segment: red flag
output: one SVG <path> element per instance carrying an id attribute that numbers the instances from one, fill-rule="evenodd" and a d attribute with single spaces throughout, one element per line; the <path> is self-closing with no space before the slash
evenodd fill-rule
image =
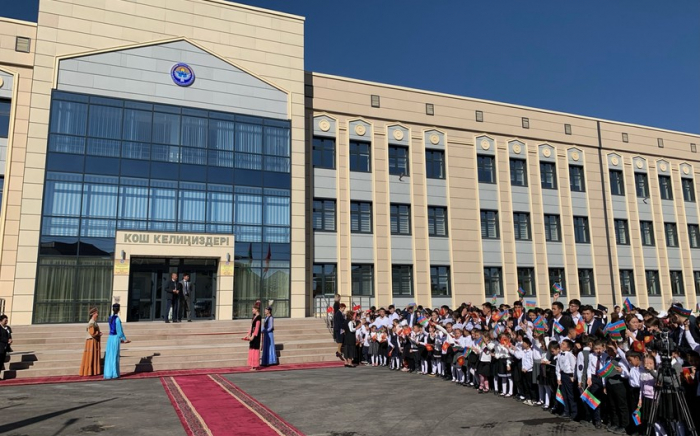
<path id="1" fill-rule="evenodd" d="M 267 255 L 265 259 L 265 264 L 264 273 L 267 273 L 270 267 L 271 253 L 271 248 L 269 243 L 268 246 L 268 251 Z"/>
<path id="2" fill-rule="evenodd" d="M 352 310 L 356 312 L 361 310 L 361 305 L 354 305 L 352 308 Z"/>
<path id="3" fill-rule="evenodd" d="M 583 334 L 585 331 L 585 324 L 583 320 L 581 319 L 580 319 L 576 326 L 576 334 L 579 335 Z"/>
<path id="4" fill-rule="evenodd" d="M 327 313 L 333 313 L 334 311 L 333 307 L 329 306 L 327 309 Z"/>

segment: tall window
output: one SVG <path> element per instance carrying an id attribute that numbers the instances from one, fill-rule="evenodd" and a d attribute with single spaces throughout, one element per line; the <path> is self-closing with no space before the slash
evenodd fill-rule
<path id="1" fill-rule="evenodd" d="M 431 282 L 431 295 L 434 297 L 451 296 L 450 275 L 450 266 L 431 266 L 430 270 Z"/>
<path id="2" fill-rule="evenodd" d="M 575 243 L 590 243 L 589 226 L 587 217 L 574 217 L 574 227 Z"/>
<path id="3" fill-rule="evenodd" d="M 676 223 L 665 223 L 664 226 L 666 238 L 666 242 L 668 247 L 678 247 L 678 238 L 677 227 Z"/>
<path id="4" fill-rule="evenodd" d="M 666 200 L 673 200 L 672 184 L 670 176 L 659 175 L 659 183 L 660 195 L 661 199 Z"/>
<path id="5" fill-rule="evenodd" d="M 635 287 L 634 277 L 633 270 L 621 269 L 620 272 L 620 279 L 621 291 L 622 295 L 628 296 L 631 295 L 635 295 L 636 290 Z"/>
<path id="6" fill-rule="evenodd" d="M 314 199 L 313 204 L 313 230 L 318 231 L 327 231 L 334 232 L 336 229 L 336 201 L 332 199 Z"/>
<path id="7" fill-rule="evenodd" d="M 10 114 L 11 105 L 9 100 L 4 99 L 0 99 L 0 138 L 7 138 L 9 134 Z"/>
<path id="8" fill-rule="evenodd" d="M 372 233 L 372 204 L 368 202 L 363 202 L 353 201 L 351 204 L 351 233 Z"/>
<path id="9" fill-rule="evenodd" d="M 566 285 L 565 268 L 549 268 L 549 282 L 550 290 L 553 289 L 555 283 L 558 283 L 564 290 L 564 292 L 560 293 L 561 297 L 565 295 L 567 287 Z"/>
<path id="10" fill-rule="evenodd" d="M 594 278 L 592 269 L 579 269 L 578 274 L 580 293 L 581 296 L 595 296 L 595 289 Z"/>
<path id="11" fill-rule="evenodd" d="M 555 163 L 551 162 L 540 162 L 541 187 L 544 189 L 557 189 L 556 174 L 556 168 Z"/>
<path id="12" fill-rule="evenodd" d="M 315 263 L 313 266 L 313 293 L 314 297 L 320 295 L 334 295 L 337 291 L 337 268 L 336 264 L 325 264 Z"/>
<path id="13" fill-rule="evenodd" d="M 530 223 L 530 217 L 529 213 L 516 212 L 514 215 L 514 231 L 516 240 L 531 240 Z"/>
<path id="14" fill-rule="evenodd" d="M 700 226 L 697 224 L 689 224 L 688 229 L 690 248 L 700 248 Z"/>
<path id="15" fill-rule="evenodd" d="M 352 264 L 351 269 L 351 280 L 352 296 L 374 296 L 374 288 L 373 271 L 374 265 L 370 264 Z"/>
<path id="16" fill-rule="evenodd" d="M 336 145 L 335 138 L 321 137 L 313 137 L 313 167 L 318 168 L 335 169 L 335 153 Z"/>
<path id="17" fill-rule="evenodd" d="M 496 183 L 495 164 L 495 158 L 492 156 L 482 155 L 478 155 L 477 158 L 478 180 L 481 183 Z"/>
<path id="18" fill-rule="evenodd" d="M 440 150 L 436 150 L 426 149 L 425 155 L 426 157 L 426 177 L 434 179 L 445 179 L 445 155 L 444 151 Z"/>
<path id="19" fill-rule="evenodd" d="M 612 195 L 623 196 L 625 195 L 624 185 L 623 172 L 619 170 L 610 170 L 609 173 L 611 192 Z"/>
<path id="20" fill-rule="evenodd" d="M 694 271 L 693 274 L 694 278 L 694 282 L 695 290 L 696 295 L 700 295 L 700 271 Z"/>
<path id="21" fill-rule="evenodd" d="M 561 236 L 560 215 L 544 215 L 545 240 L 553 242 L 561 242 Z"/>
<path id="22" fill-rule="evenodd" d="M 516 186 L 527 186 L 527 164 L 526 160 L 520 159 L 516 159 L 510 158 L 510 167 L 511 185 Z"/>
<path id="23" fill-rule="evenodd" d="M 481 234 L 483 239 L 498 239 L 500 236 L 499 232 L 498 211 L 486 210 L 481 210 Z"/>
<path id="24" fill-rule="evenodd" d="M 570 183 L 570 187 L 571 191 L 576 192 L 585 192 L 585 184 L 584 167 L 579 165 L 570 165 L 569 168 Z"/>
<path id="25" fill-rule="evenodd" d="M 517 268 L 518 286 L 524 290 L 526 296 L 532 296 L 536 295 L 535 277 L 535 273 L 534 268 Z"/>
<path id="26" fill-rule="evenodd" d="M 0 176 L 0 213 L 1 211 L 1 207 L 3 198 L 4 186 L 4 176 Z"/>
<path id="27" fill-rule="evenodd" d="M 648 295 L 652 296 L 656 296 L 661 294 L 660 287 L 659 274 L 657 270 L 646 270 L 645 273 L 646 280 L 647 290 Z"/>
<path id="28" fill-rule="evenodd" d="M 349 145 L 350 171 L 363 172 L 371 172 L 371 145 L 367 142 L 351 140 Z"/>
<path id="29" fill-rule="evenodd" d="M 649 187 L 648 178 L 646 173 L 635 173 L 635 184 L 637 197 L 642 198 L 649 198 Z"/>
<path id="30" fill-rule="evenodd" d="M 644 246 L 655 246 L 655 239 L 653 225 L 653 221 L 640 221 L 640 225 L 642 244 Z"/>
<path id="31" fill-rule="evenodd" d="M 693 179 L 687 178 L 681 178 L 684 201 L 689 202 L 695 202 L 695 191 L 694 186 Z"/>
<path id="32" fill-rule="evenodd" d="M 501 297 L 503 296 L 502 271 L 501 267 L 484 267 L 485 296 L 490 297 L 494 295 Z"/>
<path id="33" fill-rule="evenodd" d="M 619 245 L 630 245 L 629 236 L 628 221 L 621 219 L 615 219 L 614 222 L 615 233 L 616 243 Z"/>
<path id="34" fill-rule="evenodd" d="M 410 205 L 400 204 L 390 204 L 390 211 L 391 234 L 396 235 L 411 235 L 411 216 Z"/>
<path id="35" fill-rule="evenodd" d="M 680 296 L 685 294 L 684 289 L 683 278 L 682 271 L 672 270 L 670 272 L 671 286 L 672 296 Z"/>
<path id="36" fill-rule="evenodd" d="M 439 206 L 428 206 L 428 224 L 429 236 L 440 236 L 442 237 L 447 236 L 448 232 L 447 225 L 447 208 Z"/>
<path id="37" fill-rule="evenodd" d="M 393 296 L 413 296 L 412 265 L 392 265 L 392 292 Z"/>
<path id="38" fill-rule="evenodd" d="M 394 145 L 389 145 L 389 173 L 392 175 L 402 175 L 406 176 L 409 175 L 409 169 L 408 148 L 406 147 Z"/>

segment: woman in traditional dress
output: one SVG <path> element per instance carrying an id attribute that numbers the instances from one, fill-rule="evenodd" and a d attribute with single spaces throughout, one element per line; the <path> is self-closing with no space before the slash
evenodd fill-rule
<path id="1" fill-rule="evenodd" d="M 87 334 L 85 346 L 80 369 L 80 376 L 92 376 L 102 374 L 101 365 L 101 338 L 102 334 L 97 323 L 98 313 L 98 309 L 94 307 L 89 310 L 90 319 L 87 328 Z"/>
<path id="2" fill-rule="evenodd" d="M 109 319 L 109 327 L 110 329 L 105 356 L 104 375 L 104 379 L 112 379 L 119 378 L 120 374 L 119 358 L 120 356 L 120 343 L 131 343 L 126 338 L 123 332 L 121 322 L 119 317 L 120 305 L 116 303 L 112 306 L 113 314 Z"/>
<path id="3" fill-rule="evenodd" d="M 243 339 L 249 341 L 249 347 L 248 364 L 253 371 L 258 369 L 260 365 L 261 326 L 261 317 L 259 312 L 260 308 L 260 301 L 256 301 L 252 309 L 253 317 L 249 334 Z"/>
<path id="4" fill-rule="evenodd" d="M 278 363 L 275 346 L 274 337 L 274 319 L 271 313 L 272 311 L 272 306 L 265 308 L 265 318 L 262 327 L 262 331 L 263 335 L 262 339 L 263 347 L 262 353 L 261 366 L 277 365 Z"/>

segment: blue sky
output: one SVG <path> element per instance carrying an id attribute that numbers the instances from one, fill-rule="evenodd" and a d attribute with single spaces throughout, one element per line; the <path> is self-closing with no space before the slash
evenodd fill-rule
<path id="1" fill-rule="evenodd" d="M 696 0 L 591 0 L 587 1 L 539 0 L 535 1 L 515 0 L 482 1 L 356 0 L 351 2 L 308 0 L 243 0 L 244 3 L 306 16 L 306 70 L 585 115 L 695 133 L 700 133 L 700 3 Z M 36 21 L 37 0 L 0 0 L 2 15 Z"/>

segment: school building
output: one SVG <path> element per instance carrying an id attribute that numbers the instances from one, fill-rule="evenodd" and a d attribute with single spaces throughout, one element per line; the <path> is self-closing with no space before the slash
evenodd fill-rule
<path id="1" fill-rule="evenodd" d="M 675 300 L 694 307 L 700 293 L 700 223 L 695 180 L 700 174 L 697 135 L 304 71 L 304 17 L 218 0 L 40 0 L 37 24 L 0 17 L 0 166 L 2 186 L 0 221 L 0 308 L 14 325 L 84 322 L 90 306 L 97 305 L 104 315 L 118 296 L 125 322 L 159 320 L 164 316 L 163 286 L 172 272 L 192 275 L 196 319 L 248 318 L 255 299 L 274 300 L 275 316 L 301 318 L 326 310 L 327 296 L 337 292 L 363 307 L 414 302 L 428 306 L 492 300 L 512 302 L 521 287 L 529 299 L 547 305 L 553 284 L 560 284 L 566 297 L 610 306 L 627 298 L 637 305 L 662 307 Z"/>

